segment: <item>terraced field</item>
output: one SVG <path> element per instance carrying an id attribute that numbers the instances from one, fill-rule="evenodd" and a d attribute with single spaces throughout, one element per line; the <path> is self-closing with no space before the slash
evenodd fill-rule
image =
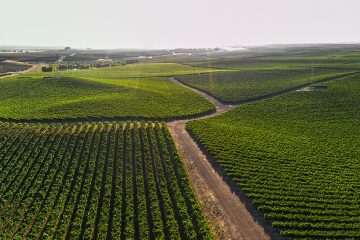
<path id="1" fill-rule="evenodd" d="M 24 124 L 0 123 L 0 173 L 0 233 L 1 239 L 18 239 L 22 238 L 39 239 L 72 239 L 76 238 L 85 239 L 213 239 L 189 184 L 188 180 L 166 126 L 161 124 L 128 122 L 129 123 L 67 124 Z"/>
<path id="2" fill-rule="evenodd" d="M 211 95 L 226 103 L 236 103 L 268 95 L 304 84 L 338 76 L 341 75 L 350 73 L 355 71 L 332 69 L 310 68 L 297 68 L 293 69 L 289 68 L 278 69 L 274 69 L 266 70 L 260 69 L 241 71 L 219 72 L 204 74 L 180 76 L 176 78 L 185 84 L 196 88 L 206 92 Z"/>
<path id="3" fill-rule="evenodd" d="M 359 139 L 360 131 L 359 113 L 360 95 L 360 76 L 354 76 L 350 78 L 327 83 L 328 91 L 313 91 L 297 92 L 269 100 L 241 105 L 225 114 L 207 119 L 188 122 L 187 128 L 208 152 L 216 163 L 222 167 L 226 173 L 252 200 L 264 216 L 270 221 L 275 229 L 279 229 L 282 236 L 294 239 L 360 239 L 360 197 L 358 172 L 360 165 Z"/>

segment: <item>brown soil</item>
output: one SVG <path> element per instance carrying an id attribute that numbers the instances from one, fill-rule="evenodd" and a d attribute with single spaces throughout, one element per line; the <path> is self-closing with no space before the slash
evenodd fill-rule
<path id="1" fill-rule="evenodd" d="M 233 192 L 229 186 L 213 167 L 208 158 L 202 151 L 186 130 L 186 124 L 187 120 L 169 121 L 168 126 L 189 176 L 190 181 L 194 191 L 218 239 L 244 239 L 248 240 L 253 239 L 255 240 L 270 239 L 270 237 L 265 231 L 263 227 L 255 220 L 237 195 Z M 223 113 L 231 109 L 232 106 L 223 104 L 208 94 L 184 85 L 174 78 L 170 78 L 170 81 L 183 86 L 203 96 L 215 105 L 217 112 L 205 117 L 209 117 Z"/>

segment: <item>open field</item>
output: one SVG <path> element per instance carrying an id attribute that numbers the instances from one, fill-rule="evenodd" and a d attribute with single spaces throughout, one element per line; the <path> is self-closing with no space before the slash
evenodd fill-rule
<path id="1" fill-rule="evenodd" d="M 135 239 L 213 239 L 192 192 L 185 173 L 170 136 L 166 127 L 149 123 L 141 125 L 130 123 L 68 124 L 61 125 L 21 124 L 1 123 L 0 135 L 1 161 L 0 217 L 1 221 L 0 235 L 2 239 L 27 237 L 33 239 L 42 239 L 51 237 L 57 239 L 91 238 L 96 239 L 130 238 Z"/>
<path id="2" fill-rule="evenodd" d="M 358 115 L 359 111 L 360 91 L 359 76 L 324 84 L 328 87 L 328 91 L 314 91 L 298 92 L 261 102 L 242 105 L 220 116 L 204 120 L 192 121 L 186 126 L 190 131 L 206 149 L 216 163 L 220 165 L 231 179 L 250 197 L 267 219 L 271 221 L 274 228 L 280 229 L 282 235 L 292 238 L 308 238 L 312 239 L 339 238 L 359 239 L 360 235 L 359 205 L 360 197 L 358 189 L 359 147 L 359 141 L 358 136 L 360 132 Z"/>
<path id="3" fill-rule="evenodd" d="M 301 68 L 293 69 L 283 68 L 285 69 L 278 69 L 264 70 L 258 69 L 243 71 L 219 72 L 214 73 L 180 76 L 176 78 L 186 84 L 206 92 L 224 102 L 229 103 L 234 103 L 259 97 L 308 83 L 345 74 L 351 73 L 351 71 L 345 70 Z"/>

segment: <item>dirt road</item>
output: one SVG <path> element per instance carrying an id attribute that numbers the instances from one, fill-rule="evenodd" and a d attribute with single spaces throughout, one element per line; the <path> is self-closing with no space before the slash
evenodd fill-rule
<path id="1" fill-rule="evenodd" d="M 224 174 L 220 168 L 211 164 L 211 160 L 201 149 L 186 130 L 186 122 L 191 119 L 196 119 L 207 118 L 227 112 L 235 106 L 223 104 L 215 98 L 204 92 L 186 85 L 174 78 L 170 76 L 169 80 L 193 91 L 202 96 L 212 103 L 216 108 L 216 112 L 205 116 L 189 118 L 188 120 L 179 120 L 168 122 L 169 129 L 176 144 L 187 171 L 188 171 L 191 184 L 209 221 L 217 234 L 219 239 L 244 239 L 248 240 L 274 239 L 278 239 L 279 235 L 265 220 L 255 209 L 252 204 L 241 191 L 231 181 L 223 179 Z M 339 76 L 326 78 L 301 85 L 274 93 L 236 103 L 239 104 L 264 100 L 290 93 L 315 84 L 343 79 L 360 74 L 360 72 L 354 72 Z M 233 193 L 231 186 L 237 193 Z"/>
<path id="2" fill-rule="evenodd" d="M 270 239 L 270 237 L 265 231 L 263 227 L 258 223 L 254 219 L 240 199 L 235 193 L 233 193 L 229 186 L 214 169 L 206 155 L 202 151 L 186 130 L 186 120 L 173 121 L 168 123 L 169 129 L 176 144 L 182 159 L 189 174 L 190 181 L 193 188 L 207 217 L 217 234 L 219 239 L 249 240 L 253 239 L 255 240 Z M 232 106 L 223 104 L 214 98 L 203 92 L 184 85 L 174 78 L 170 78 L 170 81 L 181 85 L 203 96 L 215 105 L 217 111 L 213 114 L 205 117 L 209 117 L 223 113 L 231 109 Z"/>
<path id="3" fill-rule="evenodd" d="M 216 112 L 212 114 L 208 115 L 205 116 L 200 118 L 206 118 L 217 115 L 221 114 L 229 110 L 235 106 L 231 105 L 226 105 L 220 102 L 220 101 L 206 93 L 196 89 L 188 86 L 179 81 L 174 77 L 170 77 L 169 80 L 174 83 L 182 86 L 193 91 L 198 94 L 202 96 L 209 101 L 215 106 L 216 110 Z"/>

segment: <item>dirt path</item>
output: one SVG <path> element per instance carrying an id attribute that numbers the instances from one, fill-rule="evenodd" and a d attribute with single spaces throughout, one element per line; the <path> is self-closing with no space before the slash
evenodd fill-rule
<path id="1" fill-rule="evenodd" d="M 169 129 L 175 142 L 182 159 L 189 174 L 190 181 L 192 186 L 208 219 L 216 232 L 218 239 L 235 239 L 253 240 L 270 239 L 261 225 L 254 220 L 252 216 L 236 194 L 232 192 L 229 186 L 213 168 L 205 154 L 201 150 L 186 130 L 186 120 L 168 122 Z"/>
<path id="2" fill-rule="evenodd" d="M 235 193 L 233 193 L 230 187 L 214 169 L 206 155 L 202 151 L 186 130 L 186 122 L 189 120 L 173 121 L 167 124 L 183 161 L 188 172 L 191 184 L 205 212 L 219 239 L 236 239 L 253 240 L 270 239 L 270 236 L 265 231 L 263 227 L 258 223 L 254 219 L 240 199 Z M 203 96 L 208 100 L 215 105 L 217 112 L 206 117 L 222 114 L 234 107 L 232 106 L 223 104 L 211 96 L 196 89 L 191 88 L 182 84 L 174 78 L 169 78 L 173 82 L 179 84 Z"/>
<path id="3" fill-rule="evenodd" d="M 182 86 L 193 91 L 194 92 L 202 96 L 209 101 L 215 106 L 216 110 L 216 112 L 212 114 L 207 115 L 196 119 L 205 118 L 221 114 L 233 108 L 235 106 L 231 105 L 227 105 L 222 103 L 218 100 L 210 95 L 204 92 L 186 85 L 179 81 L 174 77 L 170 77 L 169 80 L 174 83 Z"/>
<path id="4" fill-rule="evenodd" d="M 259 213 L 255 210 L 253 205 L 241 190 L 239 190 L 231 180 L 223 178 L 224 174 L 218 167 L 211 164 L 211 160 L 202 150 L 186 130 L 187 120 L 177 120 L 169 122 L 168 126 L 189 175 L 191 184 L 209 221 L 217 234 L 219 239 L 252 239 L 256 240 L 267 239 L 278 239 L 279 235 L 271 227 Z M 197 119 L 207 118 L 224 113 L 235 107 L 234 105 L 226 105 L 210 95 L 198 89 L 193 88 L 179 81 L 174 77 L 170 77 L 169 80 L 193 91 L 202 96 L 212 103 L 216 108 L 216 112 L 205 116 L 190 118 Z M 268 99 L 296 91 L 309 86 L 319 83 L 342 79 L 358 74 L 360 72 L 355 72 L 336 77 L 327 78 L 280 91 L 275 93 L 237 103 L 238 104 Z M 233 188 L 237 194 L 233 193 Z"/>
<path id="5" fill-rule="evenodd" d="M 201 91 L 185 85 L 174 78 L 170 76 L 169 80 L 193 91 L 202 96 L 212 103 L 216 106 L 216 111 L 206 115 L 190 117 L 185 120 L 176 120 L 168 121 L 169 129 L 176 144 L 190 178 L 192 187 L 219 239 L 254 240 L 258 240 L 274 238 L 275 239 L 279 237 L 264 220 L 261 216 L 258 216 L 250 201 L 232 185 L 227 183 L 228 179 L 222 177 L 221 171 L 217 171 L 211 164 L 211 160 L 203 152 L 186 130 L 186 124 L 188 120 L 206 118 L 225 113 L 236 106 L 224 104 L 208 94 Z M 0 119 L 0 121 L 57 123 L 76 122 L 130 120 L 144 120 L 142 119 L 102 118 L 75 119 L 32 120 L 18 120 Z M 360 73 L 354 73 L 336 77 L 330 78 L 285 90 L 269 95 L 250 100 L 249 102 L 262 100 L 293 92 L 307 86 L 322 82 L 342 79 Z M 40 71 L 43 64 L 37 64 L 22 72 L 31 72 Z M 11 76 L 18 75 L 13 73 Z"/>
<path id="6" fill-rule="evenodd" d="M 237 188 L 231 180 L 225 177 L 224 173 L 216 164 L 212 165 L 211 160 L 202 150 L 186 130 L 187 120 L 177 120 L 169 122 L 168 126 L 184 164 L 189 176 L 191 184 L 209 221 L 217 234 L 219 239 L 252 239 L 256 240 L 267 239 L 276 239 L 280 238 L 278 234 L 255 209 L 251 202 L 241 190 Z M 351 73 L 315 81 L 256 98 L 237 102 L 236 105 L 228 105 L 224 104 L 212 96 L 200 90 L 187 85 L 179 81 L 174 76 L 168 79 L 174 83 L 178 84 L 191 90 L 202 96 L 212 103 L 216 108 L 216 112 L 202 117 L 194 117 L 190 119 L 198 119 L 207 118 L 224 113 L 240 104 L 258 101 L 272 98 L 293 92 L 312 85 L 342 79 L 359 74 L 358 72 Z"/>

